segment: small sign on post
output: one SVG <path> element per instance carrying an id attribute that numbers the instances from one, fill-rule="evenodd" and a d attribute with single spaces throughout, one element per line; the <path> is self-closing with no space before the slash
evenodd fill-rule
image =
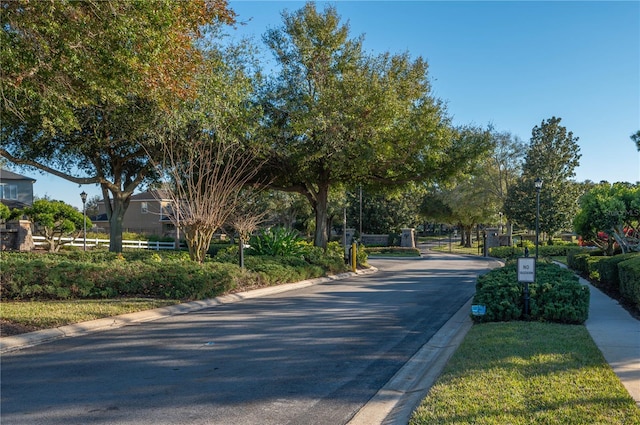
<path id="1" fill-rule="evenodd" d="M 529 303 L 530 299 L 529 288 L 529 283 L 535 283 L 535 277 L 536 259 L 527 257 L 522 258 L 518 258 L 517 266 L 518 276 L 518 282 L 524 282 L 524 316 L 527 317 L 529 316 Z"/>
<path id="2" fill-rule="evenodd" d="M 518 258 L 517 266 L 518 274 L 518 282 L 535 283 L 535 258 L 520 257 L 522 258 Z"/>

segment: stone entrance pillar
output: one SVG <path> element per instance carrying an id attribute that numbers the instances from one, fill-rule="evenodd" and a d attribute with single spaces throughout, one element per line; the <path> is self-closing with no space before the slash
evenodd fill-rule
<path id="1" fill-rule="evenodd" d="M 415 240 L 415 229 L 411 228 L 404 228 L 406 229 L 402 229 L 401 240 L 401 247 L 405 247 L 414 248 L 416 247 Z"/>

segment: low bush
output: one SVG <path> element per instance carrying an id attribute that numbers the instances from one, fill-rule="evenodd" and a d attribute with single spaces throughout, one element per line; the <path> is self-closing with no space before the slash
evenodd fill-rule
<path id="1" fill-rule="evenodd" d="M 323 248 L 314 246 L 310 243 L 306 242 L 301 242 L 302 254 L 305 260 L 311 264 L 319 266 L 326 270 L 329 273 L 339 273 L 347 270 L 347 265 L 345 264 L 344 251 L 343 246 L 338 242 L 329 242 L 326 251 Z M 358 257 L 358 263 L 366 266 L 366 254 L 363 254 L 363 258 Z M 360 253 L 360 247 L 357 252 Z"/>
<path id="2" fill-rule="evenodd" d="M 524 307 L 524 284 L 517 282 L 517 263 L 512 261 L 502 268 L 494 270 L 478 278 L 474 303 L 486 306 L 486 314 L 482 316 L 474 316 L 474 321 L 505 321 L 525 319 L 565 323 L 582 323 L 588 318 L 589 296 L 589 291 L 587 287 L 580 284 L 578 279 L 572 272 L 552 263 L 538 262 L 536 266 L 536 283 L 529 284 L 530 305 L 530 317 L 525 317 L 523 313 Z"/>
<path id="3" fill-rule="evenodd" d="M 337 244 L 337 249 L 331 243 L 326 253 L 320 248 L 309 247 L 305 251 L 309 256 L 286 257 L 252 256 L 245 257 L 246 270 L 237 266 L 237 256 L 227 255 L 231 261 L 206 261 L 202 265 L 189 261 L 187 252 L 138 250 L 116 254 L 103 251 L 57 253 L 53 254 L 15 253 L 3 253 L 3 263 L 0 272 L 0 299 L 22 300 L 127 297 L 147 297 L 192 300 L 216 296 L 226 292 L 264 285 L 297 281 L 343 271 L 346 267 L 342 255 L 342 248 Z M 230 251 L 237 250 L 235 246 L 228 249 Z"/>
<path id="4" fill-rule="evenodd" d="M 640 255 L 636 255 L 631 258 L 625 260 L 618 264 L 618 270 L 620 286 L 620 292 L 623 298 L 634 304 L 636 308 L 640 308 Z"/>
<path id="5" fill-rule="evenodd" d="M 575 244 L 562 243 L 564 244 L 544 245 L 539 245 L 538 252 L 539 257 L 547 258 L 556 257 L 567 256 L 569 252 L 579 247 Z M 489 255 L 493 257 L 509 260 L 520 257 L 523 257 L 525 251 L 524 247 L 518 246 L 503 246 L 501 247 L 495 247 L 490 249 Z M 529 256 L 535 256 L 535 244 L 525 244 L 529 250 Z"/>
<path id="6" fill-rule="evenodd" d="M 301 255 L 302 251 L 301 240 L 297 231 L 288 229 L 281 227 L 275 227 L 268 229 L 262 230 L 258 235 L 251 237 L 250 244 L 250 253 L 256 255 L 279 256 L 294 256 Z"/>
<path id="7" fill-rule="evenodd" d="M 524 248 L 520 247 L 510 246 L 501 246 L 499 247 L 494 247 L 489 249 L 489 255 L 496 258 L 500 258 L 506 260 L 511 260 L 520 257 L 524 257 Z"/>
<path id="8" fill-rule="evenodd" d="M 604 288 L 619 290 L 620 282 L 618 270 L 618 264 L 631 258 L 640 256 L 640 253 L 628 253 L 613 256 L 611 257 L 601 257 L 602 259 L 596 265 L 600 277 L 599 282 Z"/>
<path id="9" fill-rule="evenodd" d="M 575 248 L 567 251 L 567 263 L 568 267 L 582 274 L 588 274 L 588 260 L 591 256 L 589 250 L 582 248 Z"/>
<path id="10" fill-rule="evenodd" d="M 374 255 L 394 255 L 415 256 L 420 256 L 420 250 L 416 248 L 400 247 L 365 247 L 364 249 L 367 254 Z"/>

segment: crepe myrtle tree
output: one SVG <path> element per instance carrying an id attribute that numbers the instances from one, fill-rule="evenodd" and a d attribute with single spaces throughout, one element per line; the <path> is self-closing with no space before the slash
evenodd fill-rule
<path id="1" fill-rule="evenodd" d="M 228 49 L 211 50 L 195 80 L 198 93 L 194 99 L 181 104 L 167 123 L 165 130 L 158 138 L 158 146 L 162 149 L 161 160 L 156 166 L 166 179 L 165 187 L 173 205 L 173 212 L 170 216 L 175 226 L 183 231 L 192 261 L 203 263 L 214 232 L 223 226 L 244 201 L 243 190 L 260 170 L 261 160 L 256 160 L 254 150 L 249 147 L 248 141 L 259 121 L 260 109 L 250 102 L 256 76 L 247 67 L 235 46 Z"/>

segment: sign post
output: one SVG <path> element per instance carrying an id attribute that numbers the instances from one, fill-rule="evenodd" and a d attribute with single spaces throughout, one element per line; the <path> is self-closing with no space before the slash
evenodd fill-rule
<path id="1" fill-rule="evenodd" d="M 529 283 L 535 283 L 535 269 L 536 267 L 535 258 L 522 257 L 524 258 L 518 258 L 517 266 L 518 276 L 518 282 L 524 283 L 524 315 L 527 316 L 529 315 Z"/>

